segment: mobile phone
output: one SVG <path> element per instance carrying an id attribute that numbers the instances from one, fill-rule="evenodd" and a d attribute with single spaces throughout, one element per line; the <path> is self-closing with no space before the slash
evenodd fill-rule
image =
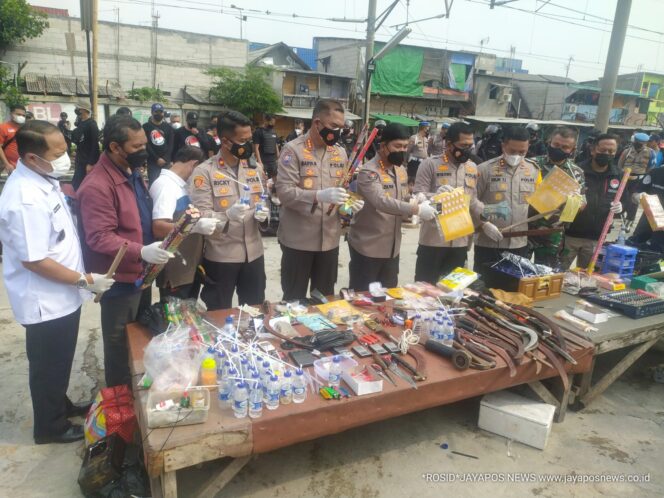
<path id="1" fill-rule="evenodd" d="M 358 345 L 353 347 L 352 346 L 352 350 L 359 358 L 363 358 L 371 356 L 371 354 L 364 346 Z"/>
<path id="2" fill-rule="evenodd" d="M 350 351 L 345 347 L 335 347 L 331 348 L 332 352 L 336 355 L 346 355 L 350 353 Z"/>
<path id="3" fill-rule="evenodd" d="M 381 355 L 387 354 L 389 352 L 380 344 L 371 344 L 370 346 L 369 344 L 369 349 L 375 353 Z"/>
<path id="4" fill-rule="evenodd" d="M 383 344 L 383 346 L 388 352 L 393 353 L 400 353 L 400 350 L 398 346 L 393 342 L 387 342 Z"/>
<path id="5" fill-rule="evenodd" d="M 310 351 L 304 350 L 295 350 L 288 353 L 293 362 L 301 368 L 311 366 L 313 365 L 316 358 Z"/>

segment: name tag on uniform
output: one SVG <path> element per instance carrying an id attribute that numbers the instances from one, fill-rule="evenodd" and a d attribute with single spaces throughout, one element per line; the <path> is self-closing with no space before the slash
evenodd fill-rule
<path id="1" fill-rule="evenodd" d="M 57 213 L 60 209 L 62 207 L 61 204 L 57 204 L 54 209 L 53 213 Z"/>

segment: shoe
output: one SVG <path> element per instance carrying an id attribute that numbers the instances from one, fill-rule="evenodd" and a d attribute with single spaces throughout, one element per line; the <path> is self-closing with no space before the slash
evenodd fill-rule
<path id="1" fill-rule="evenodd" d="M 36 444 L 63 443 L 70 443 L 82 440 L 84 439 L 84 430 L 82 425 L 73 424 L 63 433 L 56 435 L 37 437 L 34 438 Z"/>
<path id="2" fill-rule="evenodd" d="M 89 410 L 92 405 L 92 402 L 85 403 L 71 403 L 67 410 L 67 417 L 86 416 Z"/>

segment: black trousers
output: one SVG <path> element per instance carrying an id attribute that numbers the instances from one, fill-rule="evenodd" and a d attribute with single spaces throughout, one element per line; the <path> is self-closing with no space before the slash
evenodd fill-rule
<path id="1" fill-rule="evenodd" d="M 33 432 L 35 438 L 58 435 L 68 430 L 71 425 L 67 418 L 67 412 L 72 402 L 66 397 L 78 334 L 81 310 L 79 307 L 75 312 L 60 318 L 36 324 L 26 325 L 26 350 L 29 363 L 29 383 L 33 407 L 34 427 Z"/>
<path id="2" fill-rule="evenodd" d="M 101 321 L 104 350 L 105 383 L 109 387 L 123 384 L 132 385 L 129 364 L 127 341 L 125 328 L 128 323 L 136 321 L 141 311 L 151 305 L 151 287 L 141 292 L 135 292 L 119 296 L 104 296 L 101 301 Z"/>
<path id="3" fill-rule="evenodd" d="M 304 251 L 290 248 L 281 244 L 282 251 L 281 268 L 281 282 L 284 300 L 306 299 L 309 284 L 312 291 L 316 289 L 326 296 L 334 294 L 334 287 L 337 280 L 339 247 L 326 251 Z"/>
<path id="4" fill-rule="evenodd" d="M 349 281 L 349 288 L 359 291 L 367 291 L 370 283 L 375 282 L 381 282 L 382 286 L 389 288 L 396 287 L 398 283 L 399 263 L 399 256 L 392 258 L 374 258 L 363 255 L 357 251 L 349 244 L 350 256 L 349 272 L 350 276 Z"/>
<path id="5" fill-rule="evenodd" d="M 464 267 L 466 261 L 468 248 L 466 247 L 436 247 L 432 246 L 418 245 L 415 272 L 415 281 L 424 281 L 435 285 L 441 277 L 446 275 L 452 271 L 455 267 Z"/>
<path id="6" fill-rule="evenodd" d="M 237 289 L 238 303 L 251 305 L 262 304 L 265 299 L 266 276 L 265 272 L 264 257 L 262 256 L 251 262 L 239 263 L 220 263 L 203 259 L 203 266 L 207 276 L 200 296 L 209 311 L 231 308 L 234 293 Z"/>
<path id="7" fill-rule="evenodd" d="M 201 289 L 201 285 L 197 278 L 193 283 L 183 285 L 173 288 L 159 287 L 160 300 L 164 302 L 167 297 L 173 297 L 181 299 L 198 299 Z"/>
<path id="8" fill-rule="evenodd" d="M 500 255 L 501 252 L 508 252 L 519 256 L 526 257 L 528 256 L 528 247 L 526 246 L 516 249 L 492 248 L 476 246 L 474 248 L 474 263 L 473 270 L 476 272 L 481 274 L 484 263 L 494 263 L 503 258 Z"/>
<path id="9" fill-rule="evenodd" d="M 626 187 L 626 194 L 622 198 L 624 199 L 623 203 L 625 210 L 627 219 L 631 222 L 635 221 L 636 216 L 639 206 L 639 204 L 632 202 L 632 194 L 636 193 L 641 183 L 641 180 L 628 180 Z"/>

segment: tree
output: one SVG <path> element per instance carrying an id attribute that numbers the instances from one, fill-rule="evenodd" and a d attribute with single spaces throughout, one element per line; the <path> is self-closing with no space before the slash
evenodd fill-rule
<path id="1" fill-rule="evenodd" d="M 7 106 L 10 107 L 14 105 L 27 105 L 28 99 L 21 92 L 18 86 L 18 81 L 11 75 L 9 71 L 4 65 L 0 65 L 0 100 L 4 101 Z"/>
<path id="2" fill-rule="evenodd" d="M 139 88 L 134 88 L 128 92 L 127 97 L 131 99 L 137 100 L 141 102 L 156 102 L 167 103 L 168 101 L 165 96 L 162 90 L 151 87 L 141 87 Z"/>
<path id="3" fill-rule="evenodd" d="M 0 0 L 0 54 L 4 53 L 10 46 L 24 42 L 26 39 L 39 37 L 48 26 L 48 22 L 44 13 L 36 11 L 28 4 L 26 0 Z"/>
<path id="4" fill-rule="evenodd" d="M 240 112 L 250 117 L 260 113 L 274 113 L 282 110 L 281 99 L 268 82 L 271 70 L 266 68 L 247 66 L 244 72 L 237 71 L 227 68 L 210 68 L 207 73 L 215 78 L 210 92 L 210 96 L 212 100 L 226 107 Z"/>

